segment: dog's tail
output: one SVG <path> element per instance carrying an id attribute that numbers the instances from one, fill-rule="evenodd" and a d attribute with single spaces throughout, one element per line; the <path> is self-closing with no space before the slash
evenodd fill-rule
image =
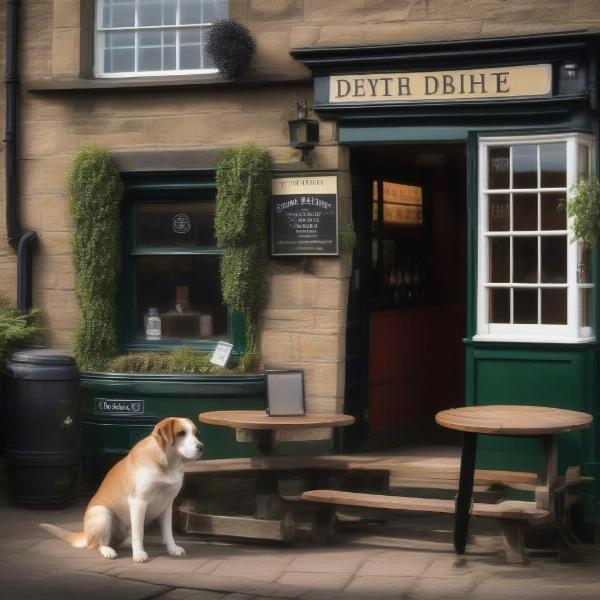
<path id="1" fill-rule="evenodd" d="M 71 532 L 69 531 L 51 524 L 41 523 L 39 526 L 59 538 L 67 542 L 72 546 L 78 548 L 85 548 L 87 545 L 87 541 L 84 532 Z"/>

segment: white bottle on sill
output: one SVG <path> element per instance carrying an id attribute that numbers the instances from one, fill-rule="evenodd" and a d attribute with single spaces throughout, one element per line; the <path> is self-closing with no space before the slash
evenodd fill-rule
<path id="1" fill-rule="evenodd" d="M 146 340 L 152 341 L 161 340 L 161 319 L 159 313 L 158 307 L 150 307 L 147 316 L 145 320 L 145 326 Z"/>

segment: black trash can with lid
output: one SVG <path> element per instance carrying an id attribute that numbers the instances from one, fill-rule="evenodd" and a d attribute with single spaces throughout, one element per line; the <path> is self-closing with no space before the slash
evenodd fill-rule
<path id="1" fill-rule="evenodd" d="M 18 504 L 36 507 L 56 507 L 68 505 L 75 499 L 80 456 L 80 378 L 78 369 L 72 356 L 67 353 L 43 349 L 15 352 L 3 370 L 3 389 L 6 467 L 9 499 Z"/>

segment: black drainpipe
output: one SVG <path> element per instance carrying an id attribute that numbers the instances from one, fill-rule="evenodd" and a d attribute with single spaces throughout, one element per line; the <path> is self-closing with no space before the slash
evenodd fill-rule
<path id="1" fill-rule="evenodd" d="M 31 278 L 33 245 L 38 236 L 36 232 L 23 230 L 20 221 L 17 160 L 17 119 L 16 108 L 18 85 L 18 18 L 19 0 L 7 0 L 6 30 L 5 77 L 5 100 L 6 120 L 4 141 L 5 145 L 5 181 L 6 223 L 8 243 L 17 251 L 17 309 L 21 311 L 28 311 L 32 306 Z"/>

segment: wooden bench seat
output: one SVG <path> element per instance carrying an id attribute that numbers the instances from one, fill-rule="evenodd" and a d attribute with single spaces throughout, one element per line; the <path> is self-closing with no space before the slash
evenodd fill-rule
<path id="1" fill-rule="evenodd" d="M 330 490 L 311 490 L 303 493 L 302 500 L 321 504 L 321 513 L 315 522 L 319 530 L 314 532 L 315 539 L 326 540 L 332 531 L 336 506 L 346 506 L 398 511 L 455 514 L 455 500 L 378 495 Z M 473 503 L 471 514 L 477 517 L 497 519 L 500 523 L 507 562 L 522 564 L 527 561 L 524 545 L 524 526 L 549 522 L 553 518 L 550 511 L 538 509 L 535 502 L 505 500 L 496 504 Z"/>
<path id="2" fill-rule="evenodd" d="M 290 471 L 299 470 L 324 469 L 358 471 L 388 471 L 391 483 L 394 487 L 417 488 L 458 489 L 458 467 L 450 468 L 446 465 L 435 468 L 414 464 L 407 464 L 398 459 L 354 456 L 327 455 L 329 456 L 299 457 L 278 456 L 265 458 L 245 458 L 202 460 L 188 463 L 184 466 L 184 474 L 189 475 L 209 475 L 230 474 L 234 476 L 242 476 L 258 471 L 271 470 Z M 475 470 L 475 489 L 486 490 L 493 486 L 506 487 L 523 491 L 535 491 L 537 474 L 528 472 L 488 470 Z M 571 467 L 562 482 L 569 487 L 588 482 L 593 478 L 581 476 L 578 467 Z"/>
<path id="3" fill-rule="evenodd" d="M 454 514 L 455 508 L 455 500 L 380 495 L 328 490 L 312 490 L 302 493 L 302 499 L 307 501 L 344 506 L 353 506 L 389 510 L 436 513 Z M 474 503 L 471 512 L 472 516 L 502 519 L 518 519 L 533 522 L 540 522 L 546 520 L 550 517 L 550 512 L 536 508 L 535 502 L 505 500 L 496 504 Z"/>

